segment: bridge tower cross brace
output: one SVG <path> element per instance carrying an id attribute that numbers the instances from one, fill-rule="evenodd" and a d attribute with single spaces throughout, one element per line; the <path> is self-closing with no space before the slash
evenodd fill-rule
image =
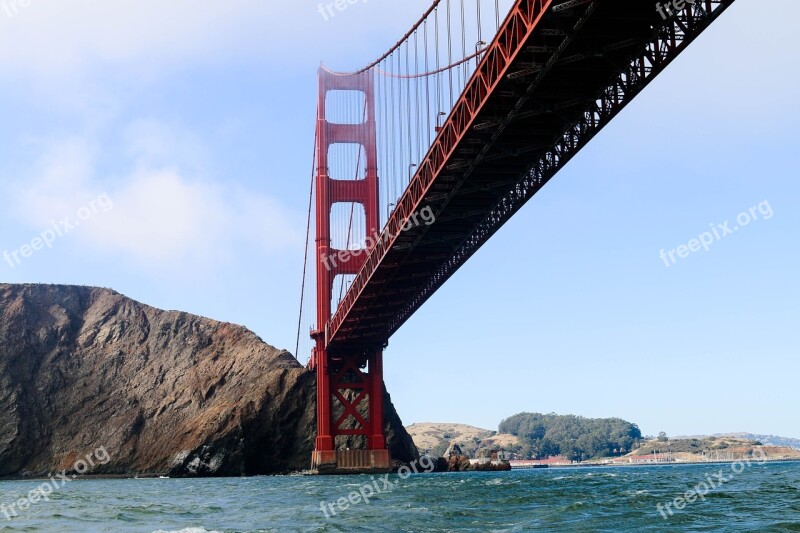
<path id="1" fill-rule="evenodd" d="M 368 249 L 348 253 L 332 248 L 330 220 L 333 205 L 342 202 L 362 204 L 365 214 L 366 236 L 375 235 L 379 229 L 379 197 L 377 167 L 377 137 L 375 111 L 374 77 L 371 71 L 353 75 L 339 75 L 320 67 L 317 123 L 316 220 L 317 330 L 311 332 L 315 342 L 310 366 L 317 372 L 317 436 L 312 457 L 312 472 L 388 471 L 391 463 L 383 428 L 383 346 L 362 347 L 342 353 L 332 353 L 328 345 L 328 323 L 331 317 L 333 283 L 337 275 L 357 274 L 368 254 Z M 366 160 L 363 179 L 332 179 L 329 173 L 329 148 L 338 143 L 359 144 Z M 364 95 L 364 122 L 352 124 L 335 123 L 328 120 L 328 95 L 333 91 L 353 91 Z M 336 450 L 336 436 L 357 436 L 366 439 L 367 449 Z"/>

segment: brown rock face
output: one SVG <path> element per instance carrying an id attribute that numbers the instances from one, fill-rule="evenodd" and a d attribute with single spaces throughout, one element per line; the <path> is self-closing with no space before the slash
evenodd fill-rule
<path id="1" fill-rule="evenodd" d="M 0 476 L 36 475 L 73 468 L 77 460 L 103 446 L 111 459 L 90 469 L 91 474 L 254 475 L 308 469 L 316 428 L 316 379 L 287 352 L 271 347 L 245 328 L 180 312 L 156 310 L 110 290 L 86 287 L 0 284 Z M 409 462 L 419 455 L 386 394 L 385 426 L 393 459 Z"/>
<path id="2" fill-rule="evenodd" d="M 508 461 L 502 461 L 497 463 L 489 462 L 483 464 L 479 463 L 472 464 L 469 457 L 461 455 L 452 455 L 446 458 L 442 457 L 437 458 L 434 464 L 434 471 L 439 472 L 481 471 L 511 471 L 511 466 Z"/>

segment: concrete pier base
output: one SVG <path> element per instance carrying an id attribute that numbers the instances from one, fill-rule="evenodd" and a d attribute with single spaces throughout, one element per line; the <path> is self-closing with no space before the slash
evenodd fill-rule
<path id="1" fill-rule="evenodd" d="M 311 470 L 312 474 L 352 474 L 375 473 L 386 473 L 391 471 L 391 458 L 388 450 L 353 450 L 319 451 L 312 452 L 312 459 Z"/>

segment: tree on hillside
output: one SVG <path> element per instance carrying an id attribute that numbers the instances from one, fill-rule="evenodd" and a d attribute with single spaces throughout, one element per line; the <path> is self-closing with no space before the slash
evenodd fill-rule
<path id="1" fill-rule="evenodd" d="M 509 433 L 520 437 L 520 444 L 514 451 L 527 458 L 543 458 L 548 456 L 563 455 L 578 461 L 599 457 L 621 455 L 630 451 L 641 438 L 641 432 L 635 424 L 617 418 L 605 419 L 592 419 L 571 415 L 560 416 L 553 413 L 548 414 L 532 413 L 519 413 L 502 421 L 498 428 L 501 433 Z"/>

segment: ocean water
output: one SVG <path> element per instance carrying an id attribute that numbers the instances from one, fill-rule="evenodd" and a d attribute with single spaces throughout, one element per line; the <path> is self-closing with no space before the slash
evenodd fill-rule
<path id="1" fill-rule="evenodd" d="M 745 464 L 707 464 L 703 465 L 548 469 L 493 473 L 488 472 L 380 476 L 299 476 L 217 479 L 174 479 L 74 480 L 65 484 L 9 521 L 0 507 L 0 532 L 170 532 L 193 533 L 220 532 L 452 532 L 597 531 L 800 531 L 800 463 Z M 0 506 L 10 504 L 40 486 L 42 481 L 0 481 Z M 682 509 L 675 509 L 675 499 L 689 491 L 695 491 L 694 502 L 676 502 Z"/>

